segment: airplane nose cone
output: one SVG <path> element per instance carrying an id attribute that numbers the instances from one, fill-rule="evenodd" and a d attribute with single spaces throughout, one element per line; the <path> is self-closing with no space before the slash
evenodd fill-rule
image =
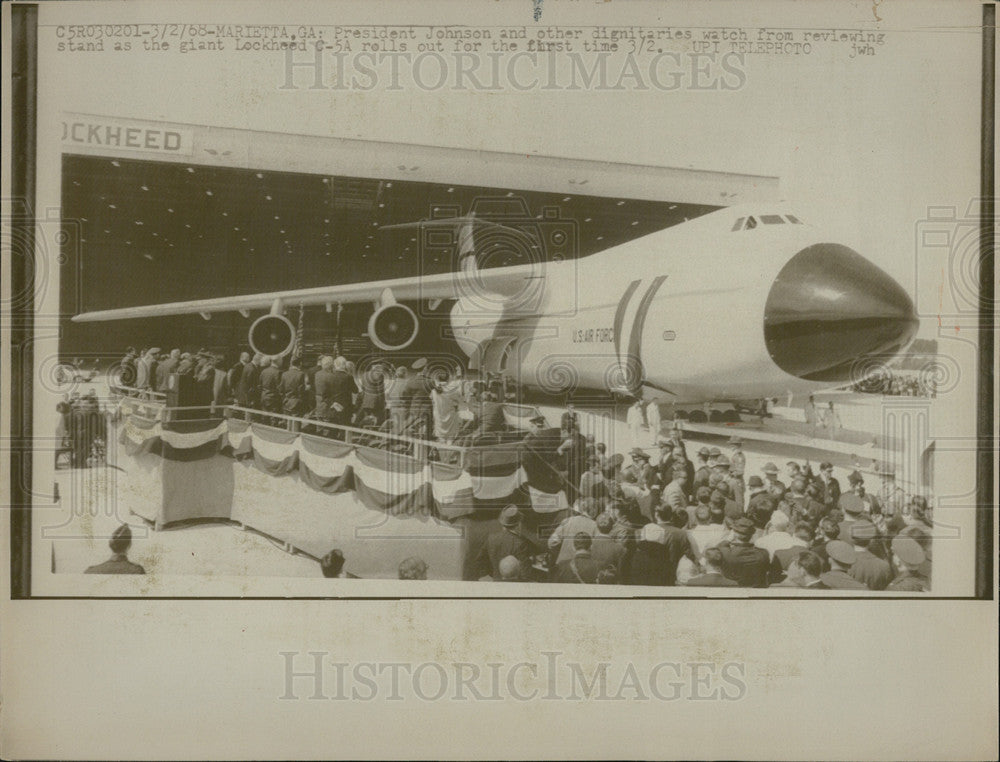
<path id="1" fill-rule="evenodd" d="M 892 355 L 908 345 L 916 333 L 919 324 L 911 298 L 894 279 L 850 248 L 837 244 L 823 243 L 810 246 L 795 254 L 782 269 L 770 290 L 765 308 L 764 327 L 766 345 L 772 359 L 785 372 L 804 379 L 826 382 L 847 382 L 852 380 L 851 371 L 859 359 L 876 355 Z"/>

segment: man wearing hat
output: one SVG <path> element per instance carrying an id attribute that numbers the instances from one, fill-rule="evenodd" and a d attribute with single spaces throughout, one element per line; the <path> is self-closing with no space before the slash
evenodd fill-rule
<path id="1" fill-rule="evenodd" d="M 721 450 L 717 447 L 713 447 L 709 449 L 708 454 L 707 464 L 710 469 L 715 465 L 717 461 L 722 455 Z"/>
<path id="2" fill-rule="evenodd" d="M 711 473 L 711 468 L 709 464 L 710 451 L 708 447 L 702 446 L 697 452 L 698 466 L 693 479 L 693 487 L 696 492 L 699 487 L 708 487 L 709 480 Z"/>
<path id="3" fill-rule="evenodd" d="M 650 456 L 643 450 L 636 447 L 631 450 L 629 454 L 632 460 L 632 464 L 626 469 L 623 474 L 625 481 L 635 484 L 642 489 L 648 489 L 649 484 L 653 478 L 652 472 L 653 470 L 650 464 Z"/>
<path id="4" fill-rule="evenodd" d="M 840 523 L 840 535 L 838 539 L 853 545 L 852 529 L 853 525 L 861 520 L 871 522 L 871 518 L 864 510 L 864 503 L 852 492 L 847 492 L 840 496 L 836 505 L 845 516 Z"/>
<path id="5" fill-rule="evenodd" d="M 502 579 L 499 567 L 500 561 L 507 556 L 515 556 L 525 567 L 529 564 L 535 548 L 520 532 L 520 512 L 516 505 L 511 504 L 505 507 L 500 513 L 499 517 L 500 529 L 490 534 L 487 538 L 484 548 L 485 557 L 480 564 L 482 573 L 491 575 L 494 580 Z"/>
<path id="6" fill-rule="evenodd" d="M 673 441 L 667 437 L 660 436 L 657 442 L 659 453 L 655 467 L 658 471 L 660 475 L 660 480 L 663 485 L 667 484 L 672 476 L 674 463 L 674 454 L 673 456 L 674 445 Z"/>
<path id="7" fill-rule="evenodd" d="M 767 551 L 753 545 L 753 537 L 756 531 L 754 524 L 748 518 L 740 518 L 732 524 L 733 539 L 717 545 L 723 556 L 723 572 L 727 577 L 736 581 L 740 587 L 767 588 L 770 557 Z"/>
<path id="8" fill-rule="evenodd" d="M 140 565 L 130 562 L 127 557 L 127 553 L 131 545 L 132 534 L 128 524 L 122 524 L 112 534 L 109 544 L 112 554 L 110 559 L 100 564 L 88 567 L 84 573 L 89 574 L 145 574 L 144 568 Z"/>
<path id="9" fill-rule="evenodd" d="M 769 462 L 761 469 L 765 476 L 766 486 L 769 492 L 780 486 L 782 493 L 787 492 L 787 486 L 778 478 L 778 468 L 773 462 Z"/>
<path id="10" fill-rule="evenodd" d="M 826 550 L 830 567 L 830 571 L 823 574 L 820 579 L 831 589 L 868 590 L 867 586 L 850 576 L 850 570 L 857 559 L 857 554 L 852 545 L 841 540 L 834 540 L 826 544 Z"/>
<path id="11" fill-rule="evenodd" d="M 870 547 L 873 543 L 878 542 L 876 527 L 871 521 L 863 519 L 853 523 L 850 529 L 852 539 L 857 558 L 850 571 L 850 575 L 855 579 L 864 584 L 871 590 L 884 590 L 893 579 L 893 574 L 889 563 L 871 552 Z"/>
<path id="12" fill-rule="evenodd" d="M 748 514 L 762 505 L 765 501 L 770 502 L 774 502 L 763 481 L 758 475 L 753 475 L 749 477 L 747 484 L 750 495 L 747 503 L 746 510 Z"/>
<path id="13" fill-rule="evenodd" d="M 920 574 L 919 569 L 926 559 L 926 554 L 917 541 L 910 537 L 896 537 L 892 543 L 892 549 L 893 561 L 899 571 L 895 579 L 887 586 L 886 590 L 894 592 L 926 592 L 930 589 L 928 580 Z"/>
<path id="14" fill-rule="evenodd" d="M 746 457 L 742 449 L 743 441 L 741 437 L 734 435 L 729 439 L 729 443 L 733 450 L 732 454 L 730 457 L 731 466 L 730 470 L 733 475 L 742 478 L 745 471 Z"/>

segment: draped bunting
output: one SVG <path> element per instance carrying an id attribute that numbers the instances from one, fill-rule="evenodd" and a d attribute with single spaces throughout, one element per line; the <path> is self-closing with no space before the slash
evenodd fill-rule
<path id="1" fill-rule="evenodd" d="M 125 417 L 120 426 L 119 439 L 129 457 L 149 453 L 176 462 L 203 461 L 221 452 L 249 463 L 260 472 L 277 477 L 297 473 L 298 479 L 314 490 L 330 494 L 352 491 L 365 506 L 395 515 L 439 516 L 451 520 L 481 509 L 492 510 L 508 502 L 522 502 L 527 499 L 537 513 L 551 513 L 568 507 L 559 475 L 552 462 L 552 454 L 518 444 L 505 444 L 466 450 L 464 468 L 456 464 L 424 461 L 383 449 L 353 444 L 237 419 L 165 422 L 132 414 Z"/>

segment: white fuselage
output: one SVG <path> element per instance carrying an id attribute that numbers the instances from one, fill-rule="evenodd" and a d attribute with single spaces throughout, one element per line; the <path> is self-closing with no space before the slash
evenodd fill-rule
<path id="1" fill-rule="evenodd" d="M 452 326 L 463 351 L 517 378 L 521 383 L 554 392 L 588 389 L 631 392 L 666 401 L 691 402 L 756 399 L 767 396 L 808 393 L 832 385 L 791 376 L 773 363 L 764 341 L 764 313 L 769 291 L 783 266 L 802 248 L 825 240 L 814 227 L 802 224 L 760 224 L 761 215 L 788 215 L 787 210 L 755 207 L 729 207 L 581 259 L 537 264 L 537 281 L 529 282 L 522 302 L 498 311 L 500 301 L 476 294 L 458 300 L 452 312 Z M 758 221 L 755 228 L 733 231 L 734 222 L 753 214 Z"/>

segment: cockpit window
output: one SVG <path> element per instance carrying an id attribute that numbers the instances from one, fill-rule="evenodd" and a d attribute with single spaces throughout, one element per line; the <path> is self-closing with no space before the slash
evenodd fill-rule
<path id="1" fill-rule="evenodd" d="M 745 228 L 746 230 L 754 229 L 757 225 L 756 219 L 752 216 L 747 218 L 747 222 Z"/>
<path id="2" fill-rule="evenodd" d="M 771 225 L 778 224 L 784 224 L 784 219 L 779 215 L 761 215 L 761 221 L 765 224 Z"/>
<path id="3" fill-rule="evenodd" d="M 742 217 L 736 221 L 730 231 L 738 231 L 742 229 L 743 223 L 746 218 Z"/>
<path id="4" fill-rule="evenodd" d="M 798 218 L 793 215 L 788 214 L 786 217 L 788 221 L 794 224 L 803 224 Z"/>

